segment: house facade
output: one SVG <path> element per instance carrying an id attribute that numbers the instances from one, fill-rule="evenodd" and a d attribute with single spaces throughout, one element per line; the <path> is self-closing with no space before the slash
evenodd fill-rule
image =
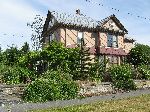
<path id="1" fill-rule="evenodd" d="M 86 47 L 90 48 L 91 59 L 92 58 L 96 57 L 95 56 L 99 57 L 100 62 L 101 61 L 105 59 L 109 59 L 109 65 L 114 64 L 121 64 L 131 48 L 132 48 L 133 41 L 126 41 L 130 39 L 125 38 L 125 36 L 128 32 L 121 23 L 116 17 L 115 15 L 112 15 L 100 21 L 96 21 L 91 18 L 79 13 L 81 11 L 77 10 L 77 14 L 73 15 L 64 13 L 59 13 L 54 11 L 52 12 L 48 11 L 47 17 L 44 26 L 42 34 L 42 38 L 41 42 L 43 43 L 43 47 L 54 39 L 60 42 L 64 43 L 65 46 L 71 48 L 77 47 L 77 45 L 81 43 L 81 38 L 83 38 L 85 43 L 86 43 Z M 129 43 L 131 47 L 128 46 Z"/>

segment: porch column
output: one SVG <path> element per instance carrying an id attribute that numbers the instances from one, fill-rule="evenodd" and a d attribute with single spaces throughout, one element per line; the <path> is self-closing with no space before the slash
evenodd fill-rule
<path id="1" fill-rule="evenodd" d="M 118 65 L 121 65 L 121 56 L 118 56 Z"/>

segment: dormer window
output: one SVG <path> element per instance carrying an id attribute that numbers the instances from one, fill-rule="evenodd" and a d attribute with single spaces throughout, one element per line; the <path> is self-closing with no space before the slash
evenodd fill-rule
<path id="1" fill-rule="evenodd" d="M 81 40 L 83 37 L 83 32 L 78 32 L 77 37 L 77 43 L 80 44 L 81 44 Z"/>
<path id="2" fill-rule="evenodd" d="M 107 47 L 118 47 L 118 37 L 116 35 L 112 35 L 108 34 L 107 37 Z"/>

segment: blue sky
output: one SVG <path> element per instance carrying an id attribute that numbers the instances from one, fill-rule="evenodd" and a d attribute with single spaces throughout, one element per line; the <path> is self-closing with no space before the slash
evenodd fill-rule
<path id="1" fill-rule="evenodd" d="M 39 14 L 44 17 L 46 17 L 48 9 L 49 10 L 54 11 L 59 11 L 69 13 L 74 13 L 75 15 L 75 9 L 80 9 L 82 13 L 93 18 L 93 19 L 98 20 L 104 19 L 104 18 L 113 14 L 115 14 L 117 18 L 118 18 L 128 31 L 129 32 L 128 36 L 134 38 L 139 43 L 150 45 L 150 0 L 91 0 L 94 2 L 92 3 L 87 2 L 84 0 L 1 0 L 0 3 L 0 44 L 2 48 L 2 49 L 6 49 L 8 44 L 10 46 L 13 44 L 17 45 L 18 47 L 22 46 L 24 42 L 32 43 L 31 42 L 31 33 L 32 35 L 31 29 L 26 26 L 27 22 L 32 22 L 34 19 L 35 15 Z M 120 10 L 118 11 L 120 12 L 111 9 L 112 7 Z M 104 5 L 100 6 L 95 3 L 99 3 Z M 128 12 L 134 14 L 129 16 Z M 144 18 L 139 18 L 136 16 L 140 16 Z M 144 19 L 145 17 L 148 19 Z"/>

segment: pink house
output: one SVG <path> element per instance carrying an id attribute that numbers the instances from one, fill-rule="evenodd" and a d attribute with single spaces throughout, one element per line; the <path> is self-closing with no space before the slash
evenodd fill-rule
<path id="1" fill-rule="evenodd" d="M 42 42 L 44 46 L 50 42 L 55 39 L 56 40 L 63 43 L 67 47 L 73 48 L 74 47 L 81 43 L 81 38 L 83 38 L 86 44 L 86 46 L 90 48 L 91 58 L 94 58 L 95 56 L 99 57 L 99 60 L 108 59 L 109 59 L 109 64 L 118 64 L 122 63 L 129 51 L 133 46 L 134 39 L 131 40 L 127 38 L 125 38 L 125 36 L 128 32 L 115 15 L 112 15 L 100 21 L 93 20 L 92 18 L 84 16 L 82 13 L 81 15 L 79 10 L 77 10 L 75 15 L 72 14 L 60 13 L 54 11 L 52 12 L 48 11 L 47 17 L 44 26 L 42 34 L 43 39 L 42 37 L 41 43 Z"/>

